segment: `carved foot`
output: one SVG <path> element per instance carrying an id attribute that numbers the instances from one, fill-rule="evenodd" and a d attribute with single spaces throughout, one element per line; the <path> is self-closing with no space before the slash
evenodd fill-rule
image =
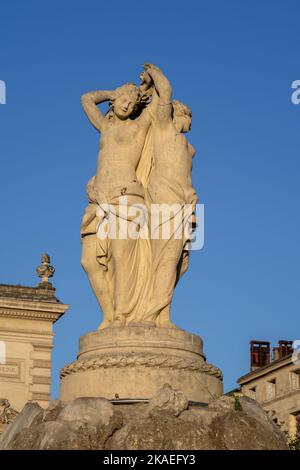
<path id="1" fill-rule="evenodd" d="M 98 328 L 98 330 L 100 330 L 110 327 L 112 325 L 111 321 L 107 320 L 104 320 L 100 325 Z"/>

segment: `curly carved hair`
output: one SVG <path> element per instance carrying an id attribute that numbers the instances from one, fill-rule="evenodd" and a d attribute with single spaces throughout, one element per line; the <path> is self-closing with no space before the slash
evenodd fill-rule
<path id="1" fill-rule="evenodd" d="M 120 96 L 125 93 L 132 95 L 138 100 L 139 102 L 141 97 L 139 88 L 133 83 L 125 83 L 125 84 L 115 89 L 115 94 L 118 96 Z"/>
<path id="2" fill-rule="evenodd" d="M 145 90 L 141 87 L 136 86 L 135 83 L 129 83 L 125 83 L 119 87 L 115 89 L 116 97 L 121 96 L 124 92 L 132 96 L 136 102 L 135 107 L 133 114 L 134 117 L 140 114 L 144 108 L 148 105 L 151 99 L 151 90 Z M 109 109 L 107 115 L 108 119 L 112 119 L 114 112 L 114 100 L 109 101 Z"/>
<path id="3" fill-rule="evenodd" d="M 137 86 L 133 83 L 125 83 L 125 84 L 115 89 L 115 93 L 116 97 L 120 96 L 125 93 L 133 96 L 133 97 L 136 102 L 134 112 L 133 114 L 135 114 L 139 111 L 145 100 L 143 94 L 138 86 Z M 114 112 L 114 100 L 111 100 L 109 104 L 109 109 L 107 115 L 108 119 L 112 119 Z"/>

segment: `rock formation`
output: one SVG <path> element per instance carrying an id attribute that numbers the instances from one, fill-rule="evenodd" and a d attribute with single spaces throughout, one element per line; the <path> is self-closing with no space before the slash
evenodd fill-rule
<path id="1" fill-rule="evenodd" d="M 33 403 L 28 403 L 21 413 L 0 437 L 0 450 L 16 449 L 90 449 L 123 450 L 248 450 L 287 450 L 286 438 L 279 428 L 268 416 L 257 402 L 247 397 L 233 397 L 223 396 L 206 406 L 189 405 L 187 400 L 181 391 L 175 390 L 166 384 L 148 403 L 122 404 L 113 404 L 102 398 L 78 398 L 66 405 L 59 401 L 52 402 L 46 411 Z"/>

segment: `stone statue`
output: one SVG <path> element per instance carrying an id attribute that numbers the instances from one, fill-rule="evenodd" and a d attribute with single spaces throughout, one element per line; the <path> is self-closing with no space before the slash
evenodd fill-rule
<path id="1" fill-rule="evenodd" d="M 82 263 L 103 312 L 104 319 L 97 331 L 87 333 L 80 338 L 77 359 L 61 369 L 61 401 L 66 402 L 82 397 L 104 397 L 110 400 L 149 400 L 165 383 L 184 392 L 188 400 L 207 403 L 222 395 L 222 371 L 205 360 L 202 338 L 175 326 L 170 320 L 170 306 L 175 286 L 188 267 L 190 245 L 194 238 L 197 196 L 191 180 L 192 161 L 195 151 L 185 136 L 191 125 L 191 111 L 187 106 L 173 99 L 171 85 L 162 71 L 152 64 L 145 64 L 139 86 L 127 83 L 113 91 L 94 91 L 82 96 L 83 107 L 90 121 L 101 134 L 101 138 L 97 171 L 87 184 L 88 205 L 81 224 L 82 252 Z M 102 114 L 97 104 L 108 102 L 108 113 Z"/>
<path id="2" fill-rule="evenodd" d="M 187 268 L 188 252 L 187 247 L 190 237 L 186 236 L 176 237 L 175 219 L 191 224 L 191 217 L 185 217 L 184 208 L 188 203 L 194 210 L 197 199 L 191 180 L 191 162 L 195 152 L 182 133 L 189 132 L 191 121 L 191 110 L 178 101 L 173 101 L 170 83 L 159 68 L 147 63 L 142 74 L 140 86 L 128 83 L 112 91 L 94 91 L 82 96 L 82 105 L 91 123 L 101 134 L 97 173 L 88 183 L 87 190 L 89 202 L 81 225 L 82 249 L 82 263 L 103 312 L 104 319 L 99 328 L 140 324 L 175 327 L 170 320 L 170 305 L 175 284 Z M 113 236 L 99 237 L 99 231 L 111 232 L 113 216 L 121 224 L 125 221 L 135 225 L 135 236 L 120 236 L 119 227 Z M 171 211 L 163 223 L 158 222 L 156 227 L 151 208 L 153 204 L 176 205 L 175 214 Z M 173 225 L 169 238 L 151 239 L 150 222 L 158 232 L 165 224 Z M 133 206 L 142 212 L 147 236 L 141 236 L 141 223 L 135 223 L 135 218 L 127 208 Z M 109 102 L 109 110 L 104 116 L 97 105 L 105 102 Z"/>

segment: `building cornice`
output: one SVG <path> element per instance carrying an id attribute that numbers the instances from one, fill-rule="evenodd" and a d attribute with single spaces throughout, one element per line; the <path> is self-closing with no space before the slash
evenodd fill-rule
<path id="1" fill-rule="evenodd" d="M 0 335 L 3 340 L 7 339 L 15 340 L 20 342 L 35 341 L 37 337 L 44 337 L 46 340 L 54 338 L 54 334 L 51 330 L 49 331 L 39 331 L 39 329 L 15 328 L 9 328 L 0 326 Z"/>
<path id="2" fill-rule="evenodd" d="M 24 319 L 39 320 L 48 321 L 53 323 L 57 321 L 66 311 L 70 305 L 59 303 L 54 304 L 46 302 L 36 301 L 21 301 L 16 299 L 0 298 L 0 318 L 13 318 Z"/>
<path id="3" fill-rule="evenodd" d="M 292 354 L 274 361 L 267 365 L 254 370 L 243 376 L 238 379 L 237 382 L 240 385 L 245 385 L 245 384 L 265 375 L 270 374 L 270 373 L 288 365 L 292 363 Z"/>
<path id="4" fill-rule="evenodd" d="M 29 286 L 15 285 L 0 284 L 0 298 L 12 298 L 20 300 L 46 301 L 53 303 L 61 303 L 55 296 L 56 290 L 51 283 L 47 282 L 48 283 L 41 283 L 36 287 Z"/>

